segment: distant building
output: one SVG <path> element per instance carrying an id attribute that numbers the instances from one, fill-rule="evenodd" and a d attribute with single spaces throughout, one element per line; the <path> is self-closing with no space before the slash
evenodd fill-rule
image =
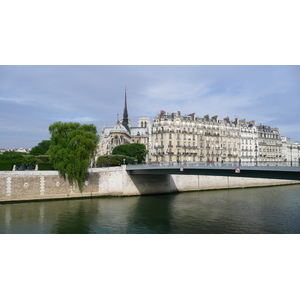
<path id="1" fill-rule="evenodd" d="M 112 154 L 113 149 L 117 146 L 125 144 L 136 143 L 144 144 L 149 151 L 151 143 L 150 139 L 151 135 L 151 123 L 150 118 L 144 117 L 138 119 L 138 127 L 133 127 L 130 119 L 129 118 L 127 106 L 127 95 L 125 89 L 125 99 L 123 115 L 121 119 L 117 121 L 114 127 L 109 127 L 103 126 L 102 128 L 101 137 L 98 149 L 98 153 L 97 156 L 103 155 L 107 155 Z"/>
<path id="2" fill-rule="evenodd" d="M 288 165 L 293 166 L 299 166 L 300 150 L 300 143 L 296 142 L 292 142 L 291 139 L 284 136 L 281 137 L 282 141 L 282 160 L 287 162 Z"/>
<path id="3" fill-rule="evenodd" d="M 249 121 L 236 119 L 232 121 L 227 117 L 220 121 L 216 115 L 210 118 L 208 114 L 202 118 L 197 116 L 193 113 L 187 115 L 183 115 L 179 112 L 168 113 L 162 110 L 154 119 L 152 130 L 152 143 L 153 147 L 150 158 L 155 162 L 162 163 L 209 162 L 209 164 L 222 162 L 247 165 L 254 165 L 261 161 L 273 165 L 279 164 L 284 165 L 284 161 L 293 161 L 293 165 L 298 164 L 299 154 L 299 143 L 293 143 L 283 142 L 278 128 L 272 128 L 267 125 L 261 125 L 257 126 L 255 121 Z"/>
<path id="4" fill-rule="evenodd" d="M 31 150 L 31 148 L 17 148 L 13 149 L 9 148 L 0 148 L 0 154 L 4 153 L 5 152 L 13 152 L 26 153 L 28 154 Z"/>
<path id="5" fill-rule="evenodd" d="M 291 142 L 289 138 L 281 136 L 278 128 L 271 128 L 270 126 L 261 124 L 257 126 L 255 121 L 248 122 L 244 119 L 240 120 L 236 117 L 233 121 L 228 117 L 221 119 L 216 116 L 210 117 L 208 114 L 203 117 L 197 117 L 195 113 L 184 115 L 179 111 L 171 113 L 162 110 L 156 116 L 151 124 L 150 118 L 146 117 L 138 119 L 137 127 L 133 127 L 128 114 L 126 89 L 123 116 L 113 127 L 103 126 L 101 138 L 98 150 L 98 156 L 110 154 L 116 146 L 124 144 L 137 143 L 144 144 L 149 152 L 147 158 L 147 162 L 152 163 L 167 163 L 204 162 L 211 164 L 218 163 L 218 164 L 227 163 L 246 165 L 256 165 L 261 162 L 272 165 L 298 165 L 300 154 L 300 144 Z"/>

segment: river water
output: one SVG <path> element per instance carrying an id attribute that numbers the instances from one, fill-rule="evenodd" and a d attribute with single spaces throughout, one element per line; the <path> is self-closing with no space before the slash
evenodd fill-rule
<path id="1" fill-rule="evenodd" d="M 286 233 L 300 233 L 300 185 L 284 186 L 192 192 L 173 194 L 126 197 L 117 197 L 48 201 L 6 204 L 0 204 L 0 234 L 47 234 L 51 233 L 76 234 L 197 234 L 218 234 L 271 233 L 275 234 Z"/>

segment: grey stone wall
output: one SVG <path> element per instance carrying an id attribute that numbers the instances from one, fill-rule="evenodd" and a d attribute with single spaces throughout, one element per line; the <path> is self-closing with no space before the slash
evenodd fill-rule
<path id="1" fill-rule="evenodd" d="M 11 201 L 66 198 L 86 197 L 105 196 L 124 196 L 150 194 L 155 194 L 187 191 L 217 189 L 237 188 L 291 184 L 300 184 L 296 181 L 252 178 L 221 177 L 189 175 L 146 175 L 148 176 L 135 175 L 129 176 L 125 169 L 125 165 L 120 167 L 100 168 L 90 169 L 88 177 L 84 184 L 83 192 L 81 193 L 76 185 L 72 187 L 68 181 L 59 176 L 58 171 L 0 171 L 0 201 Z"/>

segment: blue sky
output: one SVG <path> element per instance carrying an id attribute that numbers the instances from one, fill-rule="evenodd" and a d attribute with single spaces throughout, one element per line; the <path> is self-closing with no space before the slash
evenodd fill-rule
<path id="1" fill-rule="evenodd" d="M 68 122 L 94 123 L 100 134 L 102 125 L 113 126 L 123 111 L 125 85 L 127 89 L 129 115 L 134 125 L 139 117 L 153 117 L 162 110 L 180 111 L 184 114 L 195 112 L 198 116 L 217 115 L 222 119 L 228 116 L 232 119 L 238 117 L 279 128 L 282 135 L 290 137 L 295 141 L 300 141 L 299 110 L 300 81 L 298 29 L 300 25 L 296 0 L 286 0 L 284 5 L 278 1 L 239 1 L 235 0 L 202 2 L 190 0 L 184 2 L 165 0 L 152 0 L 151 5 L 135 0 L 102 2 L 87 0 L 83 3 L 53 0 L 50 5 L 38 3 L 34 0 L 22 1 L 7 1 L 1 5 L 0 28 L 5 28 L 1 33 L 0 64 L 0 148 L 35 147 L 41 140 L 49 139 L 48 126 L 57 121 Z"/>
<path id="2" fill-rule="evenodd" d="M 100 134 L 102 125 L 113 126 L 117 119 L 117 113 L 121 117 L 124 106 L 124 91 L 126 85 L 129 115 L 135 127 L 138 117 L 148 117 L 152 119 L 162 110 L 171 112 L 180 110 L 184 115 L 194 112 L 199 116 L 210 115 L 217 115 L 222 119 L 228 116 L 232 119 L 237 117 L 279 128 L 282 135 L 290 137 L 295 141 L 300 141 L 300 122 L 299 118 L 300 102 L 300 66 L 219 66 L 147 65 L 121 66 L 111 65 L 73 66 L 53 65 L 17 66 L 1 65 L 0 70 L 0 147 L 8 148 L 23 147 L 33 147 L 43 140 L 50 138 L 48 131 L 48 126 L 57 121 L 69 122 L 92 123 L 96 125 Z"/>

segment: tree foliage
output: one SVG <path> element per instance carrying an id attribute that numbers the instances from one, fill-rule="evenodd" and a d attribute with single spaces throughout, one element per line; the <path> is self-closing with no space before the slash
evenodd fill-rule
<path id="1" fill-rule="evenodd" d="M 49 155 L 50 161 L 60 173 L 60 175 L 69 180 L 70 184 L 77 183 L 81 193 L 83 189 L 83 183 L 86 178 L 89 165 L 95 154 L 99 140 L 95 126 L 91 124 L 86 124 L 82 125 L 78 123 L 66 123 L 58 122 L 53 124 L 48 128 L 51 135 L 51 143 L 49 149 Z"/>
<path id="2" fill-rule="evenodd" d="M 42 162 L 39 158 L 32 155 L 30 155 L 22 153 L 10 151 L 7 151 L 2 154 L 0 154 L 0 164 L 2 164 L 0 168 L 1 169 L 5 168 L 5 170 L 11 170 L 13 165 L 17 165 L 16 166 L 18 170 L 22 164 L 24 166 L 27 165 L 31 165 L 31 167 L 38 163 Z"/>
<path id="3" fill-rule="evenodd" d="M 116 166 L 122 165 L 125 161 L 125 164 L 134 164 L 134 158 L 122 155 L 101 155 L 103 156 L 99 156 L 96 163 L 97 167 L 101 167 Z"/>
<path id="4" fill-rule="evenodd" d="M 128 144 L 120 145 L 114 148 L 112 154 L 116 155 L 116 154 L 128 156 L 133 158 L 137 159 L 138 163 L 143 163 L 145 160 L 146 156 L 148 152 L 144 144 L 134 143 L 130 144 Z"/>
<path id="5" fill-rule="evenodd" d="M 0 162 L 3 163 L 11 163 L 16 164 L 23 163 L 24 159 L 24 155 L 22 153 L 10 151 L 7 151 L 2 154 L 0 154 Z"/>
<path id="6" fill-rule="evenodd" d="M 50 145 L 50 140 L 44 140 L 41 142 L 36 146 L 31 149 L 30 154 L 30 155 L 34 155 L 36 156 L 41 155 L 45 155 L 49 149 Z"/>

